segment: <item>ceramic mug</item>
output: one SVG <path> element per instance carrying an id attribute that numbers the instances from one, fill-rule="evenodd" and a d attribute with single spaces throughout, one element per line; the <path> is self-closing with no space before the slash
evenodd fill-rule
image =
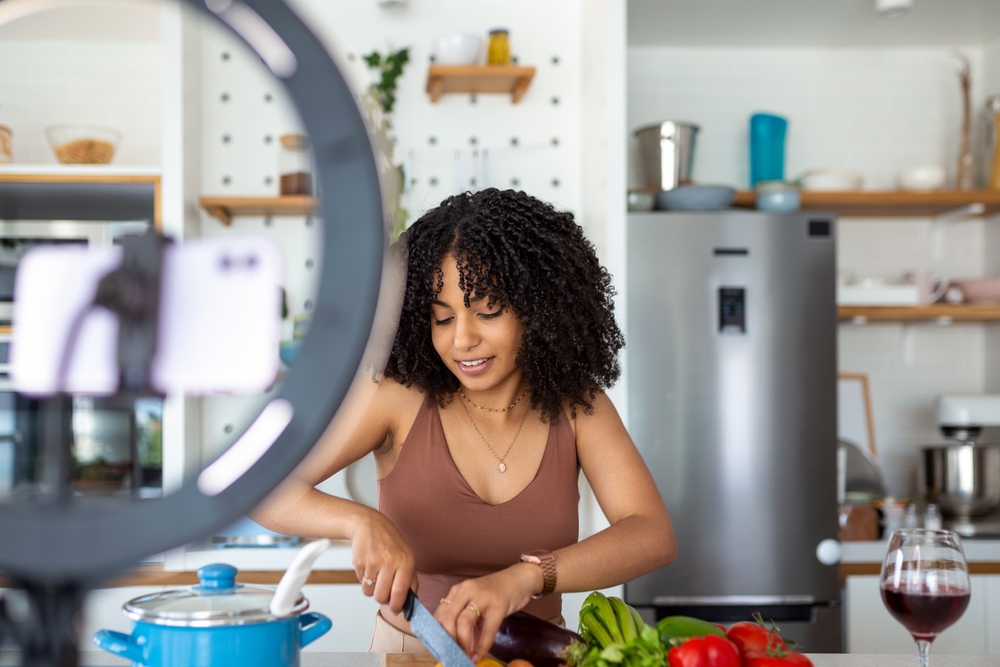
<path id="1" fill-rule="evenodd" d="M 917 286 L 918 296 L 918 303 L 926 305 L 935 303 L 945 296 L 950 286 L 949 282 L 942 274 L 934 273 L 926 269 L 920 269 L 906 274 L 905 278 L 906 282 Z"/>

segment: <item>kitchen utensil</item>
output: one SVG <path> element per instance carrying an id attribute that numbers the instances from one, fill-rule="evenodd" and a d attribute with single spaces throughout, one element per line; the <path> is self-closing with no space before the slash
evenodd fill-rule
<path id="1" fill-rule="evenodd" d="M 301 549 L 280 580 L 269 607 L 270 613 L 277 618 L 282 618 L 290 615 L 301 594 L 301 589 L 308 577 L 316 558 L 331 545 L 330 540 L 325 538 L 310 543 Z"/>
<path id="2" fill-rule="evenodd" d="M 963 300 L 970 303 L 993 303 L 1000 302 L 1000 276 L 994 276 L 992 277 L 974 278 L 951 281 L 950 285 L 959 289 L 962 294 Z"/>
<path id="3" fill-rule="evenodd" d="M 294 363 L 301 345 L 301 338 L 289 341 L 281 341 L 279 349 L 279 358 L 286 367 L 290 368 Z"/>
<path id="4" fill-rule="evenodd" d="M 122 137 L 121 133 L 111 128 L 81 124 L 61 124 L 45 127 L 45 133 L 59 162 L 65 164 L 107 164 L 111 162 L 118 144 Z"/>
<path id="5" fill-rule="evenodd" d="M 973 158 L 971 146 L 971 65 L 968 57 L 963 53 L 956 51 L 952 53 L 962 63 L 958 75 L 962 97 L 962 121 L 955 189 L 965 191 L 973 189 Z"/>
<path id="6" fill-rule="evenodd" d="M 898 181 L 899 189 L 907 191 L 933 191 L 941 189 L 945 182 L 945 171 L 943 167 L 936 165 L 930 165 L 916 167 L 904 170 L 899 174 Z"/>
<path id="7" fill-rule="evenodd" d="M 443 667 L 476 667 L 472 661 L 422 604 L 411 589 L 404 604 L 403 611 L 405 619 L 410 622 L 410 627 L 413 632 L 430 652 L 439 660 Z"/>
<path id="8" fill-rule="evenodd" d="M 700 126 L 689 122 L 679 121 L 664 121 L 637 129 L 634 133 L 639 142 L 642 155 L 647 187 L 656 190 L 670 190 L 680 185 L 689 183 L 691 178 L 696 136 Z"/>
<path id="9" fill-rule="evenodd" d="M 806 170 L 795 180 L 802 190 L 813 191 L 856 191 L 862 188 L 864 181 L 864 175 L 854 170 L 838 168 L 818 168 Z"/>
<path id="10" fill-rule="evenodd" d="M 1000 95 L 992 95 L 986 99 L 979 118 L 979 131 L 975 149 L 976 165 L 976 180 L 979 186 L 990 189 L 1000 189 L 1000 170 L 996 162 L 998 157 L 997 144 L 998 114 L 1000 114 Z"/>
<path id="11" fill-rule="evenodd" d="M 650 192 L 628 192 L 627 199 L 628 211 L 632 212 L 649 211 L 654 210 L 656 202 L 656 196 Z"/>
<path id="12" fill-rule="evenodd" d="M 479 63 L 482 40 L 477 36 L 466 33 L 456 33 L 443 36 L 435 40 L 432 50 L 435 64 L 448 65 L 473 65 Z"/>
<path id="13" fill-rule="evenodd" d="M 918 646 L 918 662 L 921 667 L 929 667 L 929 649 L 932 641 L 961 617 L 969 603 L 971 588 L 968 568 L 959 535 L 949 531 L 917 529 L 902 529 L 892 532 L 880 577 L 880 588 L 884 603 L 890 614 L 910 632 Z"/>
<path id="14" fill-rule="evenodd" d="M 0 125 L 0 163 L 9 163 L 13 161 L 12 144 L 12 132 L 11 128 L 5 125 Z"/>
<path id="15" fill-rule="evenodd" d="M 758 210 L 773 212 L 790 212 L 798 210 L 800 205 L 800 194 L 798 188 L 791 184 L 781 181 L 761 181 L 756 184 L 755 204 Z"/>
<path id="16" fill-rule="evenodd" d="M 759 181 L 780 181 L 784 179 L 785 140 L 788 122 L 785 118 L 777 115 L 765 113 L 757 113 L 752 115 L 749 122 L 750 164 L 750 178 L 751 186 L 755 186 Z"/>
<path id="17" fill-rule="evenodd" d="M 708 185 L 684 185 L 676 188 L 659 192 L 656 196 L 657 208 L 661 210 L 693 211 L 698 210 L 720 210 L 729 208 L 736 195 L 736 189 L 728 186 Z"/>
<path id="18" fill-rule="evenodd" d="M 967 518 L 985 515 L 1000 507 L 1000 446 L 965 442 L 921 447 L 920 492 L 930 502 L 939 505 L 943 513 L 949 517 Z"/>
<path id="19" fill-rule="evenodd" d="M 131 635 L 108 630 L 98 630 L 93 639 L 95 644 L 106 651 L 130 660 L 136 667 L 217 667 L 224 664 L 275 667 L 298 667 L 300 650 L 330 630 L 331 622 L 325 615 L 313 612 L 305 613 L 309 602 L 299 594 L 287 617 L 276 617 L 268 610 L 274 596 L 274 589 L 235 583 L 236 568 L 226 564 L 212 564 L 198 569 L 200 585 L 138 597 L 124 604 L 124 613 L 135 623 Z"/>
<path id="20" fill-rule="evenodd" d="M 506 28 L 497 28 L 489 31 L 489 42 L 487 60 L 488 64 L 493 65 L 505 65 L 510 63 L 509 32 Z"/>

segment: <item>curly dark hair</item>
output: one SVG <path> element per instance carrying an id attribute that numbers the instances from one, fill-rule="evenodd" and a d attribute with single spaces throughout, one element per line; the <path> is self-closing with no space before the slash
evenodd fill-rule
<path id="1" fill-rule="evenodd" d="M 515 363 L 521 368 L 530 391 L 532 407 L 540 410 L 546 420 L 555 416 L 566 403 L 574 414 L 578 406 L 589 414 L 597 391 L 610 387 L 620 376 L 618 353 L 625 341 L 613 314 L 614 289 L 608 271 L 599 264 L 595 250 L 571 215 L 522 192 L 494 188 L 452 196 L 417 220 L 405 234 L 408 261 L 407 278 L 401 318 L 385 374 L 403 385 L 415 386 L 443 407 L 459 388 L 459 381 L 445 366 L 433 346 L 431 336 L 431 303 L 443 288 L 442 262 L 450 255 L 458 261 L 460 289 L 464 292 L 467 308 L 472 299 L 487 298 L 491 308 L 498 301 L 503 308 L 510 308 L 523 324 L 524 333 Z"/>

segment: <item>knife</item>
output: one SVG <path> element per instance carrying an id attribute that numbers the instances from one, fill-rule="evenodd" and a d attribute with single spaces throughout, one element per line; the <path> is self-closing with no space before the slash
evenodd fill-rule
<path id="1" fill-rule="evenodd" d="M 404 604 L 403 611 L 405 619 L 410 622 L 411 630 L 421 641 L 424 645 L 444 667 L 476 667 L 472 661 L 419 600 L 411 589 Z"/>

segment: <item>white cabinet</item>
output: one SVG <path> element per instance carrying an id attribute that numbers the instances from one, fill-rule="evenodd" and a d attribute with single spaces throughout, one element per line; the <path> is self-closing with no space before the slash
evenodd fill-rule
<path id="1" fill-rule="evenodd" d="M 878 576 L 847 576 L 845 602 L 846 630 L 846 647 L 848 653 L 882 654 L 903 653 L 915 653 L 916 649 L 914 641 L 907 631 L 888 613 L 881 598 Z M 972 592 L 969 606 L 961 619 L 936 639 L 931 648 L 931 654 L 1000 654 L 1000 576 L 975 575 L 971 577 Z"/>
<path id="2" fill-rule="evenodd" d="M 370 647 L 375 618 L 379 605 L 373 599 L 362 594 L 360 584 L 326 584 L 303 586 L 303 593 L 310 602 L 310 611 L 316 611 L 329 617 L 333 623 L 330 631 L 304 649 L 305 651 L 340 652 L 366 652 Z"/>

